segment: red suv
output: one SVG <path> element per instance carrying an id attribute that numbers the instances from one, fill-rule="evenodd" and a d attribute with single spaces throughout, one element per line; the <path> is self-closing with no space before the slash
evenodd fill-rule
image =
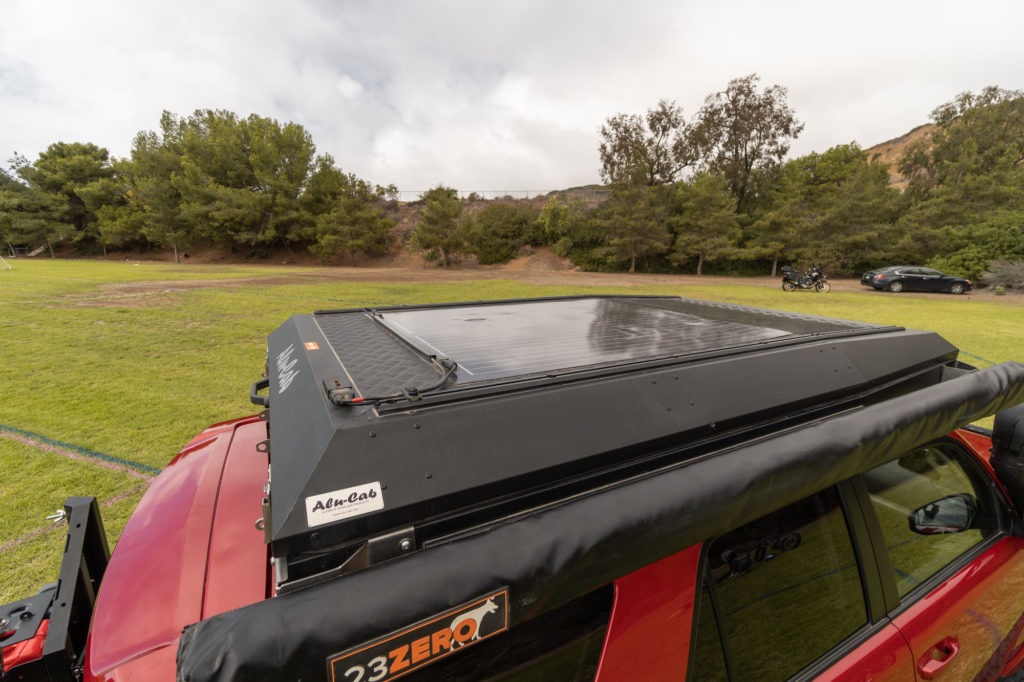
<path id="1" fill-rule="evenodd" d="M 91 498 L 69 499 L 69 543 L 58 584 L 2 610 L 3 680 L 323 680 L 354 682 L 409 680 L 970 680 L 1021 679 L 1024 645 L 1024 365 L 1011 362 L 978 371 L 957 361 L 958 349 L 931 333 L 666 297 L 575 297 L 326 312 L 293 317 L 269 336 L 267 374 L 249 392 L 261 415 L 212 427 L 195 438 L 158 477 L 127 525 L 108 564 L 101 523 Z M 995 413 L 992 432 L 969 425 Z"/>

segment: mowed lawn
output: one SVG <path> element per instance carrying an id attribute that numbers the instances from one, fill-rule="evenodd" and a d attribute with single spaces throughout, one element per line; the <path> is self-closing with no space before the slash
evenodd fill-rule
<path id="1" fill-rule="evenodd" d="M 45 520 L 71 495 L 96 495 L 112 546 L 153 475 L 194 435 L 209 424 L 256 412 L 247 397 L 250 383 L 260 378 L 265 362 L 266 336 L 291 315 L 328 308 L 599 293 L 679 295 L 937 331 L 964 351 L 963 360 L 978 365 L 1024 359 L 1024 296 L 892 295 L 865 290 L 785 293 L 762 278 L 749 284 L 642 275 L 595 278 L 566 276 L 557 284 L 540 284 L 527 273 L 481 273 L 480 277 L 432 282 L 420 269 L 414 282 L 382 274 L 380 282 L 344 278 L 345 271 L 320 268 L 36 260 L 16 259 L 12 270 L 0 269 L 0 502 L 5 510 L 0 531 L 0 603 L 23 597 L 56 577 L 64 527 Z"/>

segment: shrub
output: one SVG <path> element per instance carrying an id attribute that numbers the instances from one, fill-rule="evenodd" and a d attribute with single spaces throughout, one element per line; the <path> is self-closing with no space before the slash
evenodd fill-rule
<path id="1" fill-rule="evenodd" d="M 982 281 L 987 285 L 995 287 L 1024 289 L 1024 260 L 1011 262 L 998 260 L 990 262 L 988 270 L 981 277 Z"/>
<path id="2" fill-rule="evenodd" d="M 492 264 L 505 263 L 515 258 L 520 248 L 531 243 L 540 243 L 539 230 L 536 224 L 538 211 L 530 207 L 508 202 L 490 203 L 476 215 L 472 225 L 469 230 L 469 241 L 481 264 Z"/>

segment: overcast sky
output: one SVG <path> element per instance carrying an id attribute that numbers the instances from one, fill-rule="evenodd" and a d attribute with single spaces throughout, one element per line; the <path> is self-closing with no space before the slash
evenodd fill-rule
<path id="1" fill-rule="evenodd" d="M 598 130 L 615 113 L 642 113 L 662 99 L 676 100 L 690 119 L 709 94 L 723 90 L 731 79 L 757 72 L 762 86 L 780 85 L 805 128 L 790 154 L 799 155 L 854 141 L 864 148 L 899 136 L 927 121 L 931 110 L 962 92 L 990 86 L 1024 89 L 1024 3 L 1020 0 L 796 0 L 679 0 L 626 2 L 535 0 L 492 1 L 200 0 L 0 0 L 0 163 L 18 152 L 33 160 L 53 142 L 91 142 L 126 157 L 136 132 L 157 129 L 163 109 L 185 117 L 202 108 L 223 109 L 299 123 L 310 132 L 319 153 L 331 153 L 338 166 L 376 184 L 394 184 L 405 193 L 444 184 L 465 191 L 556 190 L 599 181 Z"/>

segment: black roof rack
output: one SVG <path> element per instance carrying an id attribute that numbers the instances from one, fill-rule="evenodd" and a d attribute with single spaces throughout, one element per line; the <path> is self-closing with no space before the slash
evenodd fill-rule
<path id="1" fill-rule="evenodd" d="M 956 349 L 937 334 L 672 297 L 587 296 L 453 304 L 322 311 L 293 317 L 271 335 L 268 346 L 271 484 L 265 524 L 280 582 L 305 580 L 329 570 L 350 570 L 523 511 L 734 442 L 940 381 L 942 366 L 956 359 Z"/>

